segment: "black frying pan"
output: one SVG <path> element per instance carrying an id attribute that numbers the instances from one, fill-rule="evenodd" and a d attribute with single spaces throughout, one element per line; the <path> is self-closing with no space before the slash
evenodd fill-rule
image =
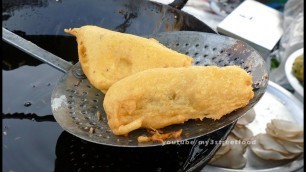
<path id="1" fill-rule="evenodd" d="M 160 32 L 185 30 L 215 33 L 212 29 L 196 18 L 180 10 L 170 6 L 143 0 L 53 0 L 40 0 L 36 1 L 30 0 L 2 0 L 3 9 L 2 20 L 3 27 L 20 35 L 41 47 L 68 61 L 77 62 L 77 55 L 75 39 L 66 35 L 63 30 L 66 28 L 78 27 L 89 24 L 100 26 L 105 28 L 122 32 L 131 33 L 137 35 L 147 35 Z M 177 0 L 173 7 L 182 8 L 186 0 L 182 2 Z M 5 58 L 9 63 L 11 59 L 18 60 L 15 56 L 11 58 Z M 65 46 L 67 42 L 73 46 Z M 55 48 L 54 45 L 62 45 Z"/>
<path id="2" fill-rule="evenodd" d="M 188 30 L 207 32 L 215 32 L 201 21 L 190 15 L 180 10 L 188 0 L 177 0 L 171 4 L 170 6 L 143 0 L 91 0 L 56 0 L 52 1 L 50 0 L 38 1 L 24 0 L 20 1 L 16 0 L 2 0 L 3 10 L 3 26 L 10 30 L 14 30 L 23 32 L 28 35 L 65 35 L 62 29 L 69 28 L 78 27 L 82 25 L 89 25 L 91 24 L 101 26 L 108 29 L 140 35 L 145 35 L 154 33 L 167 31 Z"/>
<path id="3" fill-rule="evenodd" d="M 69 36 L 62 30 L 69 28 L 79 27 L 83 25 L 91 24 L 103 27 L 109 29 L 139 35 L 148 35 L 161 32 L 170 31 L 198 31 L 211 33 L 215 33 L 210 27 L 196 18 L 180 10 L 188 0 L 177 0 L 171 5 L 177 8 L 174 8 L 170 6 L 144 0 L 39 0 L 35 1 L 31 0 L 2 0 L 3 7 L 2 18 L 3 27 L 19 35 L 52 53 L 66 60 L 75 63 L 79 60 L 77 58 L 76 43 L 75 38 Z M 29 56 L 14 51 L 16 50 L 4 43 L 4 48 L 6 51 L 6 56 L 3 57 L 6 64 L 10 64 L 10 68 L 17 68 L 17 64 L 26 60 L 26 64 L 36 65 L 42 63 Z M 23 60 L 16 57 L 23 56 Z M 4 68 L 9 68 L 5 64 Z"/>
<path id="4" fill-rule="evenodd" d="M 54 145 L 56 157 L 53 171 L 57 172 L 72 171 L 94 171 L 140 171 L 153 172 L 184 171 L 200 171 L 218 148 L 216 145 L 212 144 L 205 145 L 196 143 L 200 141 L 207 141 L 224 140 L 226 136 L 231 130 L 231 126 L 227 126 L 215 132 L 202 137 L 201 140 L 190 140 L 190 142 L 195 142 L 195 144 L 175 145 L 177 146 L 166 145 L 162 147 L 151 147 L 150 149 L 142 147 L 138 148 L 131 148 L 111 147 L 93 143 L 79 138 L 65 131 L 60 134 L 57 139 L 56 145 Z M 37 122 L 56 122 L 53 115 L 38 116 L 36 115 L 12 114 L 14 115 L 4 115 L 3 119 L 33 120 Z M 31 166 L 32 164 L 27 162 L 33 162 L 26 159 L 22 159 L 22 162 L 27 163 Z M 37 153 L 32 154 L 34 155 L 24 155 L 20 158 L 36 155 Z M 12 164 L 18 165 L 18 160 Z M 25 172 L 28 169 L 24 169 Z"/>
<path id="5" fill-rule="evenodd" d="M 70 61 L 76 62 L 77 54 L 75 40 L 65 36 L 63 30 L 65 28 L 77 27 L 87 24 L 93 24 L 117 31 L 131 33 L 137 35 L 144 35 L 166 31 L 174 31 L 183 30 L 207 32 L 213 32 L 213 30 L 196 18 L 170 6 L 160 4 L 141 0 L 121 0 L 117 1 L 111 0 L 106 0 L 102 1 L 94 0 L 84 2 L 80 0 L 54 1 L 37 1 L 33 2 L 26 0 L 21 2 L 17 1 L 5 1 L 2 2 L 3 6 L 3 27 L 15 32 L 51 52 Z M 175 145 L 169 145 L 161 148 L 160 155 L 167 154 L 161 149 L 166 149 L 173 153 L 188 150 L 188 154 L 184 154 L 184 163 L 180 164 L 178 168 L 174 167 L 172 169 L 181 170 L 192 170 L 201 169 L 213 155 L 220 145 L 211 145 L 206 147 L 196 143 L 201 140 L 224 140 L 235 123 L 232 123 L 224 128 L 209 135 L 192 140 L 195 144 Z M 183 5 L 174 3 L 172 5 L 181 9 Z M 67 45 L 67 41 L 71 43 L 72 47 L 60 45 Z M 134 148 L 125 148 L 131 150 Z M 9 53 L 5 56 L 9 57 Z"/>

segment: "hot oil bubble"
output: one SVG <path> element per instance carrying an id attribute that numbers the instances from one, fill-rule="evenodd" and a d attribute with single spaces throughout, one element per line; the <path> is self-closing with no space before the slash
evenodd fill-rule
<path id="1" fill-rule="evenodd" d="M 27 107 L 31 106 L 33 104 L 29 101 L 28 101 L 24 103 L 24 106 Z"/>

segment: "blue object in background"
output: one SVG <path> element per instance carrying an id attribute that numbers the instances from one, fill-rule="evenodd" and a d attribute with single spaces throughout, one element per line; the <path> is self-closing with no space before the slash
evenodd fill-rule
<path id="1" fill-rule="evenodd" d="M 288 0 L 257 0 L 257 1 L 262 3 L 281 12 L 285 11 L 284 10 L 284 7 L 287 1 Z"/>

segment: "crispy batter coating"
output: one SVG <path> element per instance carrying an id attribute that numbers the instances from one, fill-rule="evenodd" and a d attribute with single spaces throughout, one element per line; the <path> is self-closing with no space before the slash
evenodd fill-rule
<path id="1" fill-rule="evenodd" d="M 150 142 L 150 141 L 157 142 L 161 143 L 168 139 L 175 138 L 179 138 L 181 135 L 183 130 L 181 129 L 177 131 L 173 131 L 168 133 L 164 133 L 157 130 L 148 131 L 153 135 L 151 136 L 139 136 L 137 139 L 139 143 Z"/>
<path id="2" fill-rule="evenodd" d="M 237 66 L 218 67 L 214 66 L 190 66 L 192 67 L 168 68 L 163 68 L 149 69 L 129 76 L 119 81 L 112 85 L 106 94 L 103 105 L 108 119 L 108 123 L 114 134 L 119 135 L 126 134 L 139 128 L 150 128 L 159 129 L 174 124 L 179 124 L 191 119 L 201 119 L 206 118 L 219 119 L 223 116 L 239 108 L 247 105 L 254 95 L 252 84 L 252 77 L 245 71 Z"/>
<path id="3" fill-rule="evenodd" d="M 173 67 L 178 67 L 191 66 L 192 58 L 172 50 L 159 43 L 159 42 L 153 39 L 149 39 L 129 34 L 121 33 L 94 26 L 87 25 L 79 28 L 65 29 L 66 32 L 77 37 L 79 60 L 83 70 L 88 79 L 93 86 L 105 93 L 112 84 L 121 79 L 134 73 L 152 68 Z"/>

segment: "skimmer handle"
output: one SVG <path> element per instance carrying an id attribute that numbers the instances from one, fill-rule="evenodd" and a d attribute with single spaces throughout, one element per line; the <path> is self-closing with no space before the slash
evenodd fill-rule
<path id="1" fill-rule="evenodd" d="M 26 53 L 39 60 L 50 65 L 51 66 L 63 72 L 67 73 L 72 66 L 72 63 L 68 62 L 61 58 L 41 48 L 29 41 L 6 29 L 2 27 L 2 39 L 6 42 L 21 50 Z"/>

